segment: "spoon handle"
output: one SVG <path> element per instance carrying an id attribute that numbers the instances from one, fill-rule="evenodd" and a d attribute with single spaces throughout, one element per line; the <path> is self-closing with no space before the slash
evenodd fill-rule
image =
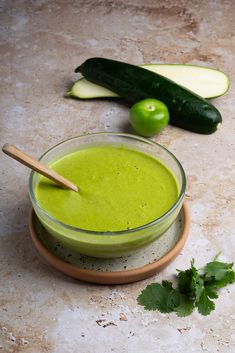
<path id="1" fill-rule="evenodd" d="M 7 143 L 3 146 L 2 150 L 4 153 L 28 167 L 58 184 L 63 187 L 67 189 L 70 189 L 77 192 L 79 191 L 77 187 L 72 183 L 68 180 L 53 170 L 44 165 L 38 161 L 34 159 L 13 145 Z"/>

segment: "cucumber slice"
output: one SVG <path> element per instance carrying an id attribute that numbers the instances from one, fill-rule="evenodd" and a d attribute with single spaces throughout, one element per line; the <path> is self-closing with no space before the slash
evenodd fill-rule
<path id="1" fill-rule="evenodd" d="M 169 79 L 199 95 L 204 98 L 215 98 L 220 96 L 226 93 L 229 88 L 229 79 L 227 75 L 221 71 L 205 67 L 191 65 L 169 64 L 158 64 L 160 65 L 149 64 L 141 66 L 151 71 L 159 74 Z"/>
<path id="2" fill-rule="evenodd" d="M 87 99 L 113 97 L 119 97 L 117 94 L 103 87 L 93 83 L 89 81 L 84 78 L 80 78 L 79 80 L 75 82 L 71 89 L 67 94 L 67 96 L 70 96 L 82 99 Z"/>
<path id="3" fill-rule="evenodd" d="M 226 74 L 218 70 L 205 67 L 191 65 L 171 64 L 145 64 L 147 65 L 139 65 L 146 69 L 159 74 L 190 90 L 204 98 L 213 98 L 218 97 L 226 93 L 229 88 L 229 80 Z M 66 95 L 69 96 L 86 99 L 113 97 L 118 97 L 118 95 L 110 90 L 91 82 L 84 78 L 77 80 L 71 89 Z"/>

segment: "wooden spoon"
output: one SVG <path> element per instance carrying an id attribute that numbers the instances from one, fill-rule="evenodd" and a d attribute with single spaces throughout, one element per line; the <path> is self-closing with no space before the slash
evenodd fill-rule
<path id="1" fill-rule="evenodd" d="M 62 176 L 33 158 L 28 155 L 13 145 L 7 143 L 3 146 L 2 150 L 4 153 L 16 160 L 35 171 L 53 181 L 57 184 L 67 189 L 70 189 L 77 192 L 79 191 L 78 187 Z"/>

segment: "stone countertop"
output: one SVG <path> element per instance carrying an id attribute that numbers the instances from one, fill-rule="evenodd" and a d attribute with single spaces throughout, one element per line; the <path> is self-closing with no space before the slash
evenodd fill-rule
<path id="1" fill-rule="evenodd" d="M 235 176 L 234 159 L 234 88 L 232 84 L 228 93 L 213 102 L 223 115 L 223 124 L 215 135 L 203 136 L 170 126 L 154 139 L 176 154 L 186 171 L 188 181 L 187 198 L 191 211 L 191 227 L 189 239 L 177 259 L 161 273 L 147 280 L 129 285 L 101 286 L 84 283 L 67 277 L 48 266 L 35 249 L 30 238 L 27 221 L 30 204 L 27 192 L 29 170 L 0 153 L 1 184 L 0 189 L 0 260 L 0 352 L 53 353 L 163 352 L 172 353 L 191 352 L 230 353 L 235 351 L 234 312 L 234 285 L 220 291 L 215 310 L 209 317 L 203 317 L 196 312 L 185 318 L 180 318 L 175 315 L 144 311 L 136 302 L 136 297 L 147 284 L 164 279 L 171 280 L 176 268 L 187 269 L 193 256 L 196 260 L 196 264 L 200 267 L 221 251 L 223 260 L 234 261 Z M 60 141 L 76 135 L 101 131 L 128 131 L 128 108 L 118 101 L 82 101 L 63 98 L 77 77 L 73 69 L 89 57 L 101 56 L 130 62 L 134 64 L 149 63 L 188 63 L 218 68 L 227 73 L 233 83 L 235 75 L 234 57 L 235 53 L 235 2 L 231 0 L 197 1 L 191 2 L 186 0 L 174 1 L 127 0 L 110 1 L 90 0 L 86 1 L 2 0 L 1 5 L 1 106 L 0 137 L 1 145 L 6 142 L 13 143 L 38 158 L 46 149 Z"/>

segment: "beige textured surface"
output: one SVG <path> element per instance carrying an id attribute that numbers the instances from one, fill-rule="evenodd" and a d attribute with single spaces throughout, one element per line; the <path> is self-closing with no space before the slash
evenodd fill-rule
<path id="1" fill-rule="evenodd" d="M 199 266 L 210 260 L 218 251 L 222 251 L 224 260 L 234 260 L 234 210 L 235 206 L 234 139 L 234 102 L 235 10 L 235 1 L 186 1 L 139 1 L 94 1 L 2 0 L 1 5 L 1 104 L 0 141 L 14 143 L 36 157 L 40 156 L 45 149 L 62 140 L 81 133 L 101 131 L 127 131 L 128 109 L 120 103 L 108 101 L 81 101 L 65 99 L 63 95 L 77 77 L 73 72 L 74 68 L 88 57 L 101 56 L 124 60 L 137 64 L 152 62 L 169 63 L 191 63 L 219 68 L 228 74 L 232 83 L 229 93 L 215 101 L 224 118 L 223 124 L 218 132 L 210 136 L 201 136 L 169 126 L 161 135 L 153 138 L 175 153 L 185 168 L 188 178 L 188 200 L 191 208 L 192 224 L 189 240 L 181 254 L 168 268 L 154 278 L 127 286 L 98 286 L 86 284 L 70 279 L 50 268 L 38 255 L 31 242 L 27 224 L 29 201 L 27 194 L 28 170 L 0 154 L 1 191 L 0 204 L 0 272 L 0 352 L 53 353 L 164 352 L 171 353 L 192 352 L 229 353 L 235 351 L 234 311 L 234 286 L 224 289 L 216 303 L 216 310 L 208 317 L 202 317 L 196 313 L 186 318 L 145 311 L 136 304 L 136 297 L 146 284 L 166 278 L 171 279 L 176 268 L 187 268 L 193 256 Z"/>

